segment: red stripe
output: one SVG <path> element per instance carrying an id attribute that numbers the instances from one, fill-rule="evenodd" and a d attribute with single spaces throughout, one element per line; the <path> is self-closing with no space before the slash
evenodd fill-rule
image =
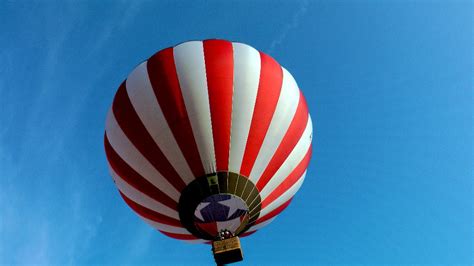
<path id="1" fill-rule="evenodd" d="M 141 216 L 150 220 L 163 224 L 165 224 L 178 227 L 182 227 L 180 221 L 157 212 L 147 208 L 135 202 L 129 198 L 125 195 L 119 190 L 119 192 L 122 197 L 129 207 L 132 209 Z"/>
<path id="2" fill-rule="evenodd" d="M 171 233 L 159 230 L 160 232 L 169 237 L 181 240 L 195 240 L 200 239 L 194 236 L 195 235 L 181 234 Z"/>
<path id="3" fill-rule="evenodd" d="M 266 185 L 285 161 L 300 139 L 307 125 L 308 119 L 309 118 L 307 105 L 305 100 L 300 90 L 300 96 L 298 106 L 295 114 L 289 127 L 277 149 L 269 163 L 256 184 L 256 185 L 260 192 Z"/>
<path id="4" fill-rule="evenodd" d="M 253 231 L 248 231 L 243 233 L 238 236 L 240 237 L 245 237 L 250 235 L 256 232 L 257 230 Z"/>
<path id="5" fill-rule="evenodd" d="M 195 222 L 196 227 L 200 230 L 203 231 L 212 236 L 217 236 L 218 231 L 217 222 L 213 221 L 214 222 L 204 223 Z"/>
<path id="6" fill-rule="evenodd" d="M 262 202 L 261 207 L 263 209 L 266 207 L 279 197 L 296 183 L 302 176 L 304 172 L 307 168 L 309 164 L 311 156 L 312 150 L 311 145 L 305 156 L 302 160 L 284 181 L 269 194 Z"/>
<path id="7" fill-rule="evenodd" d="M 233 82 L 233 48 L 231 42 L 220 40 L 207 40 L 203 42 L 208 90 L 211 115 L 217 171 L 228 171 L 230 143 L 231 120 L 232 108 Z"/>
<path id="8" fill-rule="evenodd" d="M 261 61 L 261 65 L 260 80 L 257 94 L 256 101 L 248 137 L 241 167 L 240 173 L 245 176 L 249 176 L 270 124 L 278 101 L 281 90 L 283 75 L 280 65 L 272 58 L 264 53 L 260 53 Z"/>
<path id="9" fill-rule="evenodd" d="M 144 178 L 139 174 L 124 161 L 116 152 L 111 145 L 106 135 L 104 138 L 104 144 L 107 158 L 112 168 L 120 177 L 122 179 L 134 188 L 161 203 L 171 208 L 172 209 L 177 210 L 177 203 L 171 198 L 165 194 L 151 183 Z"/>
<path id="10" fill-rule="evenodd" d="M 141 121 L 130 100 L 127 92 L 125 82 L 119 87 L 119 88 L 115 96 L 112 107 L 114 115 L 120 127 L 128 138 L 138 150 L 161 174 L 171 184 L 175 187 L 177 191 L 181 191 L 187 186 L 157 145 Z"/>
<path id="11" fill-rule="evenodd" d="M 283 211 L 290 203 L 292 199 L 291 197 L 288 201 L 281 205 L 277 208 L 272 211 L 264 216 L 259 218 L 255 223 L 255 225 L 259 224 L 268 220 L 274 217 Z"/>
<path id="12" fill-rule="evenodd" d="M 167 122 L 183 154 L 195 177 L 203 176 L 205 173 L 203 166 L 195 140 L 186 108 L 177 76 L 173 54 L 173 48 L 167 48 L 157 53 L 150 58 L 147 63 L 147 68 L 149 76 L 155 95 Z"/>

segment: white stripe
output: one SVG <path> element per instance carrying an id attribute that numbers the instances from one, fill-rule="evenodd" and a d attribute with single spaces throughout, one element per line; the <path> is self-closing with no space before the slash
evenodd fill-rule
<path id="1" fill-rule="evenodd" d="M 184 100 L 194 136 L 204 169 L 206 173 L 211 173 L 215 172 L 216 166 L 216 161 L 215 157 L 210 108 L 207 83 L 204 56 L 203 43 L 199 41 L 193 41 L 184 43 L 174 47 L 174 57 L 178 79 Z"/>
<path id="2" fill-rule="evenodd" d="M 142 216 L 138 215 L 141 219 L 142 219 L 148 224 L 158 230 L 163 231 L 168 233 L 181 234 L 187 235 L 191 235 L 188 230 L 182 227 L 177 227 L 165 224 L 159 223 L 155 221 L 150 220 Z"/>
<path id="3" fill-rule="evenodd" d="M 231 133 L 231 139 L 229 161 L 229 171 L 239 173 L 241 166 L 249 132 L 258 89 L 261 65 L 261 61 L 259 52 L 253 48 L 247 45 L 239 43 L 233 43 L 234 69 L 234 88 L 232 112 Z"/>
<path id="4" fill-rule="evenodd" d="M 305 129 L 300 139 L 285 161 L 280 167 L 274 175 L 262 190 L 260 194 L 262 201 L 276 188 L 286 179 L 302 160 L 308 151 L 311 144 L 312 126 L 311 118 L 308 116 L 308 121 Z"/>
<path id="5" fill-rule="evenodd" d="M 109 169 L 112 176 L 114 180 L 116 185 L 120 191 L 122 193 L 130 199 L 140 205 L 152 210 L 156 212 L 175 219 L 180 220 L 179 215 L 177 211 L 172 209 L 158 201 L 151 198 L 145 194 L 139 191 L 130 185 L 125 181 L 114 171 L 109 164 Z"/>
<path id="6" fill-rule="evenodd" d="M 173 199 L 178 203 L 180 194 L 148 161 L 134 146 L 124 133 L 118 124 L 113 114 L 112 110 L 110 110 L 108 116 L 106 124 L 106 134 L 111 145 L 120 157 L 132 168 L 144 178 L 150 182 L 164 193 Z"/>
<path id="7" fill-rule="evenodd" d="M 194 244 L 200 244 L 205 243 L 210 241 L 208 240 L 201 239 L 189 240 L 185 240 L 177 239 L 183 241 L 187 243 Z"/>
<path id="8" fill-rule="evenodd" d="M 252 170 L 249 177 L 253 183 L 257 183 L 277 149 L 289 127 L 296 112 L 299 100 L 300 94 L 298 87 L 293 77 L 286 69 L 282 68 L 283 74 L 283 79 L 281 91 L 277 105 L 270 124 Z"/>
<path id="9" fill-rule="evenodd" d="M 216 222 L 217 226 L 217 230 L 220 231 L 224 229 L 226 229 L 232 232 L 233 234 L 239 228 L 241 224 L 240 217 L 236 217 L 236 218 L 230 220 L 222 221 L 218 221 Z"/>
<path id="10" fill-rule="evenodd" d="M 276 217 L 274 217 L 261 223 L 255 224 L 246 231 L 246 233 L 254 232 L 266 226 L 272 222 Z"/>
<path id="11" fill-rule="evenodd" d="M 150 135 L 168 160 L 186 184 L 194 180 L 194 176 L 181 151 L 166 120 L 157 100 L 149 79 L 147 69 L 147 62 L 144 62 L 137 67 L 128 77 L 126 83 L 126 87 L 130 100 L 140 119 Z"/>
<path id="12" fill-rule="evenodd" d="M 287 202 L 290 198 L 294 196 L 299 189 L 303 183 L 304 179 L 305 179 L 306 171 L 305 171 L 295 184 L 294 183 L 291 187 L 275 200 L 263 209 L 262 209 L 260 213 L 260 217 L 262 217 L 267 214 L 279 207 L 283 204 Z"/>

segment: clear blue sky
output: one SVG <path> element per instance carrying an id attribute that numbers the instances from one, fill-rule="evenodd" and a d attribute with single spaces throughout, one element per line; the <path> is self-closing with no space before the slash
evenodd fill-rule
<path id="1" fill-rule="evenodd" d="M 474 260 L 473 143 L 473 1 L 425 1 L 259 1 L 248 1 L 179 1 L 135 1 L 131 3 L 115 1 L 0 1 L 0 264 L 78 265 L 83 264 L 144 264 L 165 265 L 180 264 L 209 265 L 213 263 L 210 246 L 186 244 L 163 236 L 141 221 L 122 201 L 109 175 L 103 148 L 104 121 L 113 96 L 120 83 L 136 65 L 160 49 L 191 39 L 222 38 L 246 43 L 273 56 L 293 74 L 308 100 L 315 128 L 313 156 L 305 182 L 289 208 L 267 227 L 243 240 L 245 260 L 241 265 L 348 264 L 472 264 Z"/>

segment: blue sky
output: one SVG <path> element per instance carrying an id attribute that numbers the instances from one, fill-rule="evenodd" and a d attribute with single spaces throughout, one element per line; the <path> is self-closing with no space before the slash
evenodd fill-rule
<path id="1" fill-rule="evenodd" d="M 79 265 L 89 264 L 212 265 L 210 246 L 186 244 L 163 236 L 141 221 L 122 201 L 108 173 L 102 141 L 106 114 L 118 85 L 136 65 L 160 49 L 191 39 L 222 38 L 246 43 L 273 56 L 293 74 L 307 98 L 315 127 L 313 156 L 305 182 L 289 208 L 270 225 L 243 241 L 245 260 L 241 265 L 279 265 L 458 264 L 470 265 L 474 262 L 473 141 L 473 3 L 469 1 L 361 1 L 165 1 L 43 1 L 0 1 L 0 264 Z"/>

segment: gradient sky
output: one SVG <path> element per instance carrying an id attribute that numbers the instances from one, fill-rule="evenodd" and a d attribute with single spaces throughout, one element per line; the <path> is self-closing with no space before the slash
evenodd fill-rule
<path id="1" fill-rule="evenodd" d="M 0 264 L 76 265 L 95 264 L 211 265 L 213 261 L 210 246 L 187 244 L 164 236 L 141 221 L 121 199 L 108 172 L 103 145 L 105 117 L 117 87 L 135 66 L 157 51 L 187 40 L 217 38 L 243 42 L 271 55 L 293 74 L 307 99 L 315 128 L 313 156 L 305 182 L 290 206 L 270 225 L 242 241 L 245 259 L 240 265 L 426 264 L 471 265 L 474 261 L 473 138 L 473 35 L 473 1 L 467 1 L 249 1 L 76 1 L 4 1 L 0 4 Z"/>

